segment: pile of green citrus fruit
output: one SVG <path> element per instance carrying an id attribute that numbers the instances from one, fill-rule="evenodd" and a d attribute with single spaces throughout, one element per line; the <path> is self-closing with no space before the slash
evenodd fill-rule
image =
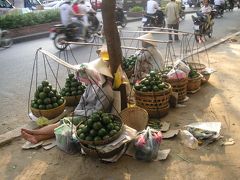
<path id="1" fill-rule="evenodd" d="M 52 85 L 46 80 L 44 80 L 37 88 L 37 89 L 34 95 L 34 100 L 31 101 L 31 107 L 35 108 L 36 109 L 44 110 L 51 109 L 55 108 L 63 104 L 64 102 L 64 98 L 57 92 L 55 88 L 52 88 Z"/>
<path id="2" fill-rule="evenodd" d="M 77 135 L 79 139 L 80 140 L 93 141 L 99 141 L 108 139 L 113 136 L 117 134 L 120 131 L 121 127 L 121 122 L 117 120 L 116 120 L 115 116 L 112 115 L 107 113 L 104 113 L 100 111 L 93 113 L 85 122 L 78 127 L 77 131 Z"/>
<path id="3" fill-rule="evenodd" d="M 150 71 L 150 73 L 146 75 L 146 77 L 141 80 L 140 83 L 136 83 L 134 86 L 134 89 L 138 91 L 147 92 L 154 92 L 161 91 L 165 89 L 168 89 L 168 85 L 164 82 L 163 83 L 162 78 L 157 72 L 153 71 Z"/>
<path id="4" fill-rule="evenodd" d="M 167 76 L 167 75 L 170 71 L 172 68 L 172 66 L 168 66 L 164 68 L 161 72 L 162 76 Z"/>
<path id="5" fill-rule="evenodd" d="M 190 71 L 188 75 L 188 77 L 192 79 L 195 78 L 199 77 L 199 73 L 195 70 L 194 70 L 192 66 L 188 66 L 190 67 Z"/>
<path id="6" fill-rule="evenodd" d="M 136 60 L 137 62 L 137 57 L 132 55 L 132 56 L 127 57 L 129 58 L 124 58 L 123 61 L 123 68 L 125 71 L 132 70 L 135 66 Z"/>
<path id="7" fill-rule="evenodd" d="M 83 94 L 85 90 L 85 86 L 74 77 L 74 74 L 70 74 L 69 74 L 67 79 L 66 77 L 65 87 L 61 89 L 60 94 L 63 96 L 78 96 Z"/>

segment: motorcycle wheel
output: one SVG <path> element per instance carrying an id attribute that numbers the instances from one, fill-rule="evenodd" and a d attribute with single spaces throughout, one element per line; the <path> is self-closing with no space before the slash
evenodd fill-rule
<path id="1" fill-rule="evenodd" d="M 93 43 L 95 38 L 94 34 L 89 31 L 88 31 L 85 38 L 85 42 L 88 43 Z"/>
<path id="2" fill-rule="evenodd" d="M 210 38 L 212 37 L 213 29 L 211 25 L 208 35 L 209 39 Z"/>
<path id="3" fill-rule="evenodd" d="M 88 19 L 90 27 L 92 30 L 92 31 L 96 32 L 99 31 L 100 23 L 96 16 L 89 18 Z"/>
<path id="4" fill-rule="evenodd" d="M 185 12 L 182 12 L 181 16 L 179 17 L 183 20 L 184 20 L 186 15 Z"/>
<path id="5" fill-rule="evenodd" d="M 1 43 L 2 47 L 7 48 L 11 47 L 13 43 L 13 41 L 11 37 L 9 37 L 9 34 L 3 34 L 2 36 Z"/>
<path id="6" fill-rule="evenodd" d="M 166 27 L 166 23 L 165 18 L 163 21 L 162 28 L 165 28 Z"/>
<path id="7" fill-rule="evenodd" d="M 61 43 L 62 40 L 66 40 L 66 36 L 63 34 L 57 34 L 54 39 L 53 42 L 54 40 L 54 45 L 57 49 L 63 51 L 61 50 L 67 49 L 65 48 L 69 45 Z"/>
<path id="8" fill-rule="evenodd" d="M 127 23 L 127 20 L 125 16 L 124 15 L 122 22 L 121 23 L 121 27 L 124 27 L 122 28 L 126 27 Z"/>

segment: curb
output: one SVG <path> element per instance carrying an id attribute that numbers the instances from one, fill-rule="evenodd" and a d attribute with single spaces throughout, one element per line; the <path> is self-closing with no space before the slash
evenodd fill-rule
<path id="1" fill-rule="evenodd" d="M 37 124 L 33 121 L 28 120 L 30 121 L 24 125 L 13 130 L 5 133 L 4 134 L 0 134 L 0 148 L 7 144 L 11 143 L 13 140 L 21 136 L 21 130 L 22 128 L 27 129 L 36 129 L 38 128 Z M 53 124 L 57 122 L 64 117 L 68 115 L 69 115 L 69 113 L 73 110 L 71 109 L 73 108 L 67 107 L 62 114 L 61 114 L 57 117 L 51 120 L 49 124 Z"/>
<path id="2" fill-rule="evenodd" d="M 45 32 L 35 33 L 30 35 L 22 36 L 14 38 L 13 37 L 13 42 L 16 43 L 14 44 L 28 41 L 35 40 L 41 38 L 45 38 L 49 36 L 49 32 L 47 31 Z M 135 17 L 137 18 L 132 18 L 127 20 L 128 23 L 133 22 L 139 21 L 143 18 L 141 17 Z M 197 10 L 194 10 L 190 11 L 185 11 L 185 14 L 189 14 L 197 12 Z"/>

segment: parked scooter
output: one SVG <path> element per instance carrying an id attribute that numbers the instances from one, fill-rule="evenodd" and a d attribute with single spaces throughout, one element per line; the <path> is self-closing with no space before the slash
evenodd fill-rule
<path id="1" fill-rule="evenodd" d="M 153 15 L 145 14 L 143 18 L 142 19 L 143 27 L 162 27 L 164 28 L 166 26 L 165 17 L 164 13 L 160 10 L 159 10 Z M 145 29 L 148 30 L 150 29 Z"/>
<path id="2" fill-rule="evenodd" d="M 200 43 L 200 42 L 205 41 L 202 39 L 206 37 L 204 36 L 208 36 L 210 38 L 212 37 L 214 21 L 215 13 L 216 15 L 216 11 L 217 10 L 213 9 L 210 14 L 210 22 L 208 22 L 208 17 L 202 13 L 201 12 L 197 12 L 197 17 L 196 17 L 192 15 L 192 19 L 194 24 L 194 32 L 196 41 Z"/>
<path id="3" fill-rule="evenodd" d="M 10 36 L 9 31 L 5 30 L 1 30 L 0 28 L 0 47 L 7 48 L 11 47 L 13 43 L 13 41 L 11 37 Z"/>
<path id="4" fill-rule="evenodd" d="M 118 26 L 125 27 L 127 24 L 126 11 L 122 11 L 124 10 L 122 8 L 118 8 L 118 6 L 115 10 L 116 25 Z"/>

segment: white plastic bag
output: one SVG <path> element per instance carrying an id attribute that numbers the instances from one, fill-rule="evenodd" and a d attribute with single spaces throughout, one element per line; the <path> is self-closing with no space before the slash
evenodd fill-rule
<path id="1" fill-rule="evenodd" d="M 135 158 L 139 160 L 148 161 L 152 161 L 156 159 L 158 155 L 158 152 L 160 144 L 162 139 L 162 135 L 160 131 L 156 131 L 152 129 L 149 127 L 147 127 L 147 129 L 142 131 L 137 137 L 135 140 L 134 144 L 135 152 Z"/>
<path id="2" fill-rule="evenodd" d="M 174 70 L 176 69 L 171 69 L 168 73 L 167 75 L 168 79 L 179 79 L 177 80 L 183 79 L 187 77 L 186 73 L 181 70 L 178 69 Z"/>
<path id="3" fill-rule="evenodd" d="M 198 147 L 198 141 L 190 132 L 186 130 L 182 130 L 181 132 L 180 130 L 181 142 L 181 143 L 185 145 L 185 146 L 190 148 L 193 149 L 197 149 Z"/>
<path id="4" fill-rule="evenodd" d="M 56 143 L 59 148 L 67 153 L 72 154 L 73 154 L 80 150 L 79 146 L 80 146 L 77 140 L 78 139 L 73 138 L 73 134 L 71 126 L 71 124 L 69 124 L 65 123 L 54 129 L 54 131 L 56 138 Z"/>
<path id="5" fill-rule="evenodd" d="M 178 60 L 174 63 L 174 67 L 173 65 L 174 69 L 178 69 L 181 70 L 186 73 L 187 77 L 190 71 L 190 68 L 187 64 L 180 60 Z"/>

